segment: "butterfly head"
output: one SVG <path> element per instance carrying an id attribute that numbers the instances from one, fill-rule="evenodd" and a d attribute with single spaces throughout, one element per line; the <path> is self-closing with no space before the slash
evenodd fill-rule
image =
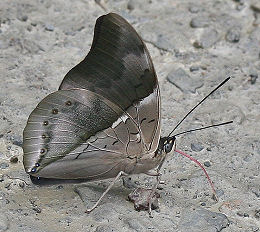
<path id="1" fill-rule="evenodd" d="M 163 145 L 163 149 L 165 153 L 167 153 L 171 152 L 174 147 L 175 149 L 176 141 L 176 137 L 174 136 L 170 137 L 166 137 L 164 142 Z"/>
<path id="2" fill-rule="evenodd" d="M 156 155 L 160 155 L 164 153 L 165 154 L 170 153 L 174 148 L 175 150 L 176 141 L 176 137 L 174 136 L 170 137 L 163 137 L 160 139 L 158 148 L 156 152 Z"/>

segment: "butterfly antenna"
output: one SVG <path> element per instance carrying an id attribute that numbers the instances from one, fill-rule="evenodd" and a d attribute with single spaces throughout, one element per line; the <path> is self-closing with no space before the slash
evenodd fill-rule
<path id="1" fill-rule="evenodd" d="M 170 136 L 179 126 L 196 108 L 201 104 L 211 95 L 223 85 L 232 77 L 228 77 L 207 95 L 196 105 L 186 114 L 183 118 L 174 128 L 170 133 L 168 136 L 169 138 Z"/>
<path id="2" fill-rule="evenodd" d="M 212 125 L 199 128 L 193 129 L 179 133 L 174 135 L 174 137 L 177 136 L 188 133 L 192 132 L 206 129 L 214 127 L 216 127 L 229 124 L 234 122 L 232 121 L 229 121 L 221 123 L 217 124 L 214 124 Z"/>

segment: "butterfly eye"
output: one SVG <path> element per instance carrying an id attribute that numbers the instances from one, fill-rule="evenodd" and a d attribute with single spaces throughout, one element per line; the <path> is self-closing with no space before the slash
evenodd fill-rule
<path id="1" fill-rule="evenodd" d="M 164 146 L 164 151 L 167 153 L 169 153 L 172 149 L 174 143 L 171 141 L 169 142 L 167 142 Z"/>

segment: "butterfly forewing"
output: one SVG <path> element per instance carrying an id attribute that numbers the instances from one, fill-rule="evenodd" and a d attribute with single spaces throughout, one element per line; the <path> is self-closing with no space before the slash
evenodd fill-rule
<path id="1" fill-rule="evenodd" d="M 102 16 L 97 20 L 95 28 L 94 37 L 91 49 L 89 53 L 83 61 L 67 73 L 59 89 L 69 89 L 75 87 L 88 89 L 105 97 L 118 105 L 125 110 L 131 106 L 135 102 L 139 101 L 151 94 L 158 85 L 156 75 L 146 46 L 133 28 L 128 22 L 118 15 L 112 13 L 107 15 Z"/>
<path id="2" fill-rule="evenodd" d="M 146 154 L 152 153 L 157 149 L 160 133 L 160 99 L 158 83 L 149 54 L 144 44 L 133 28 L 122 18 L 114 13 L 99 17 L 96 24 L 93 43 L 90 51 L 86 58 L 66 75 L 58 91 L 51 94 L 41 101 L 29 117 L 24 133 L 24 164 L 26 171 L 32 175 L 50 178 L 73 179 L 103 179 L 116 176 L 120 171 L 131 173 L 136 165 L 136 160 Z"/>

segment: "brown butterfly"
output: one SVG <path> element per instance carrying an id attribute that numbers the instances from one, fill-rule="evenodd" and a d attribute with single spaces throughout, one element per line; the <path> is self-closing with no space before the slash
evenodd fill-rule
<path id="1" fill-rule="evenodd" d="M 37 106 L 30 115 L 24 131 L 23 143 L 24 157 L 23 163 L 26 171 L 32 178 L 36 177 L 36 180 L 53 179 L 63 179 L 89 181 L 111 178 L 115 178 L 112 184 L 122 175 L 145 173 L 149 175 L 159 175 L 159 170 L 165 158 L 167 153 L 171 152 L 175 145 L 175 136 L 161 137 L 160 94 L 158 82 L 151 58 L 145 44 L 131 25 L 119 15 L 111 13 L 98 18 L 95 27 L 93 43 L 86 58 L 68 72 L 60 85 L 59 90 L 45 97 Z M 96 207 L 98 203 L 112 185 L 110 186 L 90 211 Z M 157 172 L 150 171 L 157 167 Z"/>

